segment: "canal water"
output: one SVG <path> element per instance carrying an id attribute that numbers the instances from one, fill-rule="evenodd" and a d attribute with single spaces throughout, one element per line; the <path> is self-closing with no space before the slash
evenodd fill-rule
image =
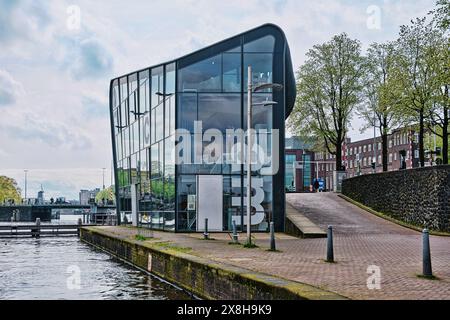
<path id="1" fill-rule="evenodd" d="M 138 270 L 82 242 L 76 237 L 43 237 L 39 239 L 23 238 L 0 239 L 0 300 L 7 299 L 75 299 L 87 300 L 110 299 L 142 299 L 167 300 L 190 299 L 188 294 L 152 276 Z"/>

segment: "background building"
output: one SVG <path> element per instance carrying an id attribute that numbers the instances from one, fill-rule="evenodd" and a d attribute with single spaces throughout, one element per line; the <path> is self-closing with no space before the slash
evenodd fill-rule
<path id="1" fill-rule="evenodd" d="M 80 190 L 79 197 L 80 206 L 81 205 L 89 205 L 91 200 L 91 199 L 95 199 L 100 190 L 99 188 L 95 188 L 97 189 L 89 190 Z"/>
<path id="2" fill-rule="evenodd" d="M 285 186 L 286 192 L 312 192 L 312 186 L 316 177 L 316 164 L 313 162 L 315 154 L 311 149 L 311 145 L 304 142 L 301 137 L 293 136 L 295 137 L 286 138 L 285 147 Z"/>
<path id="3" fill-rule="evenodd" d="M 345 168 L 347 178 L 362 174 L 369 174 L 374 172 L 372 162 L 376 162 L 376 172 L 383 172 L 382 157 L 382 141 L 381 137 L 376 137 L 374 142 L 373 138 L 356 141 L 352 142 L 349 137 L 343 145 L 343 153 L 342 157 Z M 387 138 L 388 144 L 388 171 L 400 170 L 401 166 L 401 151 L 405 152 L 406 169 L 419 167 L 418 140 L 417 134 L 413 130 L 403 129 L 399 129 L 392 132 Z M 333 190 L 333 173 L 335 170 L 335 156 L 325 152 L 316 152 L 315 155 L 316 160 L 324 162 L 318 166 L 319 177 L 323 178 L 326 182 L 326 191 Z"/>
<path id="4" fill-rule="evenodd" d="M 209 231 L 230 231 L 234 220 L 239 229 L 245 228 L 246 172 L 244 165 L 216 164 L 186 164 L 179 161 L 181 157 L 190 158 L 186 151 L 175 153 L 176 143 L 181 143 L 184 139 L 192 141 L 209 129 L 217 129 L 225 138 L 227 130 L 246 129 L 247 99 L 247 66 L 253 66 L 253 85 L 273 82 L 284 85 L 282 91 L 267 90 L 253 94 L 254 104 L 273 100 L 279 103 L 275 106 L 258 106 L 253 108 L 253 129 L 265 130 L 267 143 L 271 146 L 268 163 L 253 172 L 252 227 L 254 231 L 268 231 L 269 221 L 274 221 L 276 231 L 284 230 L 285 203 L 284 178 L 284 142 L 285 120 L 292 110 L 296 95 L 295 81 L 288 44 L 282 30 L 273 25 L 264 25 L 173 61 L 138 71 L 112 80 L 110 95 L 110 106 L 117 203 L 119 219 L 127 215 L 135 224 L 146 225 L 151 228 L 173 231 L 204 231 L 204 218 L 209 218 Z M 189 134 L 176 142 L 175 129 L 184 129 Z M 201 133 L 196 133 L 193 121 L 202 121 Z M 274 129 L 278 130 L 277 144 L 273 143 Z M 275 174 L 267 174 L 275 164 L 277 169 Z M 197 150 L 192 146 L 190 159 Z M 199 148 L 204 151 L 208 144 L 204 144 Z"/>

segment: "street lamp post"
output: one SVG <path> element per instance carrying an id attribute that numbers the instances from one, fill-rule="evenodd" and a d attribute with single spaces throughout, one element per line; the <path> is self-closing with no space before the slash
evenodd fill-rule
<path id="1" fill-rule="evenodd" d="M 246 203 L 247 207 L 247 241 L 246 245 L 250 247 L 252 246 L 251 235 L 251 207 L 252 209 L 251 200 L 252 191 L 251 174 L 251 167 L 252 161 L 251 157 L 252 149 L 252 107 L 257 106 L 261 106 L 274 105 L 278 103 L 271 101 L 266 101 L 261 103 L 253 104 L 253 100 L 252 96 L 253 92 L 261 91 L 267 89 L 271 89 L 280 90 L 284 87 L 282 85 L 274 83 L 267 83 L 263 84 L 253 87 L 252 78 L 252 67 L 248 65 L 248 86 L 247 91 L 248 95 L 247 108 L 247 171 L 247 199 Z"/>
<path id="2" fill-rule="evenodd" d="M 28 170 L 24 170 L 25 176 L 25 192 L 24 190 L 25 201 L 27 204 L 27 176 Z"/>
<path id="3" fill-rule="evenodd" d="M 103 191 L 105 188 L 105 172 L 106 168 L 102 168 L 103 183 Z"/>

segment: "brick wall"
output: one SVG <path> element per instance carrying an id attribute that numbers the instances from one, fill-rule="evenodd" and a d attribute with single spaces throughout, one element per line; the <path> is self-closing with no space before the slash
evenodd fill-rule
<path id="1" fill-rule="evenodd" d="M 342 188 L 342 193 L 350 198 L 359 202 L 375 210 L 383 213 L 399 220 L 421 227 L 426 227 L 433 230 L 450 232 L 450 166 L 447 165 L 381 173 L 358 176 L 344 180 Z"/>

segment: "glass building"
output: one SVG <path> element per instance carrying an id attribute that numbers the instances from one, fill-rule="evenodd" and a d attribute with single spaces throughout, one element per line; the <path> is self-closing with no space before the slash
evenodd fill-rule
<path id="1" fill-rule="evenodd" d="M 282 30 L 274 25 L 265 25 L 233 37 L 175 60 L 141 70 L 113 79 L 110 88 L 110 108 L 118 220 L 123 222 L 125 218 L 134 224 L 155 229 L 180 232 L 196 232 L 204 230 L 204 222 L 207 217 L 209 231 L 230 231 L 234 220 L 239 231 L 246 229 L 246 165 L 224 161 L 208 161 L 203 157 L 197 158 L 198 151 L 215 156 L 219 144 L 222 149 L 221 160 L 228 159 L 230 155 L 230 141 L 236 142 L 240 136 L 232 133 L 241 130 L 245 135 L 247 119 L 247 66 L 253 66 L 253 84 L 278 83 L 283 85 L 283 89 L 278 91 L 267 89 L 253 94 L 253 128 L 259 133 L 256 140 L 268 146 L 264 164 L 252 170 L 252 231 L 268 231 L 270 221 L 274 222 L 276 231 L 284 231 L 285 207 L 284 137 L 285 121 L 294 106 L 296 92 L 295 81 L 288 44 Z M 275 106 L 262 105 L 263 101 L 277 101 Z M 213 140 L 216 148 L 208 153 Z"/>

